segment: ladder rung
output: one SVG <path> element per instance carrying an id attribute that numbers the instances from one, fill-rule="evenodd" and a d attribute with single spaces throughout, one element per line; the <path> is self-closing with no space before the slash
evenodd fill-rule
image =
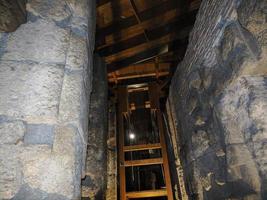
<path id="1" fill-rule="evenodd" d="M 156 143 L 154 144 L 146 144 L 136 145 L 128 146 L 124 146 L 124 152 L 138 151 L 145 150 L 155 149 L 159 149 L 161 148 L 161 144 L 160 143 Z"/>
<path id="2" fill-rule="evenodd" d="M 160 189 L 156 190 L 150 190 L 142 191 L 130 192 L 126 193 L 127 198 L 141 198 L 152 197 L 156 197 L 167 196 L 167 190 L 165 189 Z"/>
<path id="3" fill-rule="evenodd" d="M 161 164 L 163 163 L 163 159 L 161 158 L 152 158 L 150 159 L 136 160 L 126 161 L 125 160 L 124 165 L 125 167 L 136 166 L 141 166 L 150 165 Z"/>

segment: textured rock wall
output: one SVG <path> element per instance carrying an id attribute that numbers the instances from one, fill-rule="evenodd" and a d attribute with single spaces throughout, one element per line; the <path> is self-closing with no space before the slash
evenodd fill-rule
<path id="1" fill-rule="evenodd" d="M 116 106 L 116 98 L 110 98 L 109 101 L 109 113 L 108 122 L 109 120 L 108 130 L 107 149 L 107 181 L 106 200 L 116 200 L 117 198 L 117 180 L 118 176 L 117 163 L 117 142 L 116 135 L 117 137 L 117 133 Z"/>
<path id="2" fill-rule="evenodd" d="M 1 0 L 0 3 L 0 32 L 12 32 L 16 30 L 20 25 L 26 22 L 26 15 L 27 17 L 26 8 L 26 0 Z"/>
<path id="3" fill-rule="evenodd" d="M 88 144 L 86 166 L 86 176 L 82 183 L 83 187 L 83 197 L 89 197 L 89 199 L 94 200 L 92 199 L 100 200 L 104 199 L 106 187 L 106 164 L 107 146 L 108 118 L 108 105 L 107 98 L 108 90 L 107 77 L 106 66 L 103 60 L 99 56 L 95 55 L 94 59 L 92 91 L 90 104 Z"/>
<path id="4" fill-rule="evenodd" d="M 179 135 L 178 141 L 179 145 L 182 165 L 185 173 L 185 180 L 188 194 L 191 199 L 207 199 L 211 200 L 230 199 L 267 199 L 267 85 L 267 22 L 267 0 L 204 0 L 202 4 L 193 30 L 190 36 L 190 42 L 184 61 L 179 65 L 171 85 L 169 100 L 173 103 L 173 107 L 176 114 L 176 124 Z"/>
<path id="5" fill-rule="evenodd" d="M 81 179 L 85 169 L 85 159 L 88 135 L 88 115 L 91 86 L 92 53 L 94 48 L 95 4 L 94 0 L 55 0 L 51 1 L 35 0 L 27 0 L 27 23 L 23 24 L 14 33 L 0 33 L 0 166 L 0 199 L 28 200 L 49 199 L 57 200 L 80 199 Z"/>

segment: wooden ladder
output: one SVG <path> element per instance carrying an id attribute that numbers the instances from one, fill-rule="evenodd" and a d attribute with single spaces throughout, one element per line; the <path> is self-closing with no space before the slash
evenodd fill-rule
<path id="1" fill-rule="evenodd" d="M 164 129 L 162 115 L 160 109 L 159 103 L 160 93 L 160 87 L 155 83 L 153 83 L 148 85 L 148 90 L 150 102 L 150 107 L 151 111 L 155 113 L 157 120 L 158 127 L 159 131 L 159 135 L 160 143 L 125 146 L 124 143 L 125 132 L 124 127 L 124 115 L 127 115 L 129 112 L 128 97 L 128 91 L 127 87 L 118 87 L 118 115 L 119 137 L 119 158 L 120 192 L 120 200 L 126 200 L 136 198 L 161 197 L 167 197 L 168 200 L 173 200 L 173 195 L 170 176 L 167 151 L 165 139 L 164 134 Z M 126 183 L 125 168 L 127 167 L 140 166 L 155 165 L 159 164 L 163 166 L 163 170 L 166 186 L 166 188 L 162 189 L 150 190 L 130 192 L 126 192 Z M 152 150 L 154 149 L 161 149 L 161 153 L 162 157 L 158 158 L 153 158 L 138 160 L 125 161 L 125 152 L 139 151 L 146 150 Z"/>

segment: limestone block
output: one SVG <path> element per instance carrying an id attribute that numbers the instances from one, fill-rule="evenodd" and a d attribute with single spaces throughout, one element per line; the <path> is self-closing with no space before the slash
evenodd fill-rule
<path id="1" fill-rule="evenodd" d="M 49 20 L 53 20 L 57 22 L 63 21 L 69 17 L 70 17 L 71 13 L 70 9 L 66 1 L 58 0 L 49 1 L 37 0 L 28 0 L 27 5 L 27 11 L 36 16 L 39 16 L 44 19 Z"/>
<path id="2" fill-rule="evenodd" d="M 3 56 L 2 55 L 2 60 L 30 61 L 61 64 L 65 64 L 65 55 L 68 48 L 69 42 L 69 36 L 68 31 L 56 26 L 53 22 L 48 22 L 40 19 L 33 22 L 29 22 L 19 27 L 16 32 L 10 34 L 7 41 L 7 45 L 6 50 Z"/>
<path id="3" fill-rule="evenodd" d="M 65 196 L 53 193 L 48 193 L 44 191 L 37 188 L 32 188 L 27 184 L 23 184 L 20 188 L 20 189 L 16 195 L 11 199 L 14 200 L 26 200 L 24 199 L 31 200 L 43 199 L 52 200 L 70 200 Z"/>
<path id="4" fill-rule="evenodd" d="M 68 167 L 69 162 L 68 158 L 67 160 L 52 154 L 49 146 L 45 145 L 33 145 L 25 148 L 23 152 L 21 153 L 20 157 L 23 167 L 24 183 L 28 185 L 31 190 L 27 192 L 27 199 L 33 199 L 33 196 L 36 196 L 37 190 L 42 191 L 44 196 L 39 196 L 40 200 L 50 193 L 53 194 L 62 195 L 66 197 L 66 199 L 71 199 L 72 195 L 71 185 L 70 183 L 72 180 L 72 175 Z M 18 200 L 20 197 L 20 193 L 25 193 L 26 188 L 22 188 L 22 190 L 17 196 Z M 68 155 L 65 156 L 68 157 Z"/>
<path id="5" fill-rule="evenodd" d="M 73 194 L 74 199 L 79 199 L 80 193 L 82 171 L 83 163 L 83 153 L 84 147 L 81 139 L 79 135 L 78 129 L 72 126 L 60 126 L 56 127 L 55 138 L 53 148 L 53 152 L 57 155 L 57 159 L 63 164 L 61 166 L 63 167 L 60 176 L 62 176 L 62 183 L 60 183 L 60 187 L 65 186 L 65 189 L 61 188 L 61 190 L 65 190 Z"/>
<path id="6" fill-rule="evenodd" d="M 66 61 L 67 68 L 69 68 L 73 70 L 78 69 L 83 69 L 88 67 L 88 55 L 89 53 L 87 47 L 87 42 L 85 38 L 77 36 L 78 35 L 72 34 L 71 33 L 69 49 L 67 54 Z"/>
<path id="7" fill-rule="evenodd" d="M 15 118 L 23 119 L 33 123 L 44 123 L 46 122 L 55 123 L 57 117 L 59 101 L 59 97 L 61 92 L 63 73 L 64 70 L 62 66 L 50 64 L 51 65 L 19 62 L 0 62 L 0 90 L 2 95 L 0 95 L 0 115 L 4 115 Z"/>
<path id="8" fill-rule="evenodd" d="M 1 200 L 6 199 L 11 199 L 18 191 L 22 183 L 22 176 L 23 176 L 22 172 L 22 168 L 20 164 L 18 156 L 20 152 L 20 147 L 15 145 L 1 145 L 0 148 L 0 198 Z"/>
<path id="9" fill-rule="evenodd" d="M 87 140 L 86 141 L 87 136 L 88 116 L 88 108 L 89 96 L 85 90 L 85 86 L 84 81 L 88 81 L 84 77 L 84 73 L 81 71 L 74 71 L 72 72 L 66 73 L 64 78 L 62 91 L 60 104 L 59 111 L 59 118 L 60 122 L 68 124 L 71 124 L 78 128 L 81 138 L 84 142 L 84 144 Z"/>
<path id="10" fill-rule="evenodd" d="M 53 145 L 54 135 L 54 127 L 53 125 L 41 124 L 28 124 L 26 133 L 24 137 L 24 143 L 29 145 L 30 144 L 46 144 L 51 146 Z"/>
<path id="11" fill-rule="evenodd" d="M 17 144 L 21 141 L 22 141 L 26 130 L 25 125 L 20 121 L 15 121 L 11 122 L 0 122 L 0 145 L 5 144 Z"/>

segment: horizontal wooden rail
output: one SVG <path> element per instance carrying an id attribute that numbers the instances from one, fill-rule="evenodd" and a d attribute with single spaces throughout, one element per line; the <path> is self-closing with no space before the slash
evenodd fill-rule
<path id="1" fill-rule="evenodd" d="M 125 161 L 124 164 L 125 167 L 136 166 L 141 166 L 150 165 L 161 164 L 163 163 L 163 159 L 161 158 L 151 158 L 153 159 L 149 159 L 137 160 Z"/>
<path id="2" fill-rule="evenodd" d="M 128 146 L 124 146 L 124 152 L 139 151 L 146 150 L 155 149 L 159 149 L 161 148 L 161 144 L 160 143 L 156 143 L 154 144 L 146 144 L 136 145 Z"/>
<path id="3" fill-rule="evenodd" d="M 167 196 L 167 190 L 165 189 L 159 189 L 157 190 L 147 190 L 143 191 L 131 192 L 126 193 L 127 198 L 140 198 L 155 197 Z"/>

